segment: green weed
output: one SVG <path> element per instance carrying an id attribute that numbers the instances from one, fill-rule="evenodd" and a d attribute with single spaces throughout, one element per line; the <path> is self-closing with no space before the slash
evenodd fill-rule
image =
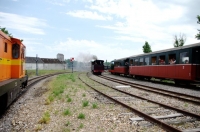
<path id="1" fill-rule="evenodd" d="M 68 97 L 67 102 L 71 102 L 72 100 L 73 99 L 69 98 Z"/>
<path id="2" fill-rule="evenodd" d="M 79 127 L 80 129 L 84 127 L 85 126 L 81 123 Z"/>
<path id="3" fill-rule="evenodd" d="M 98 107 L 96 103 L 93 103 L 92 106 L 93 110 L 94 109 Z"/>
<path id="4" fill-rule="evenodd" d="M 87 95 L 85 93 L 81 95 L 84 97 Z"/>
<path id="5" fill-rule="evenodd" d="M 67 109 L 62 113 L 65 115 L 70 115 L 71 113 L 69 109 Z"/>
<path id="6" fill-rule="evenodd" d="M 49 112 L 45 112 L 43 116 L 40 120 L 39 123 L 40 123 L 43 124 L 41 123 L 47 124 L 50 120 L 50 116 Z"/>
<path id="7" fill-rule="evenodd" d="M 76 81 L 74 75 L 75 74 L 68 74 L 68 79 L 69 79 L 73 82 L 75 82 Z"/>
<path id="8" fill-rule="evenodd" d="M 41 130 L 42 130 L 42 128 L 41 124 L 40 124 L 36 126 L 35 131 L 37 132 Z"/>
<path id="9" fill-rule="evenodd" d="M 81 113 L 78 115 L 78 119 L 85 119 L 85 114 Z"/>
<path id="10" fill-rule="evenodd" d="M 85 100 L 85 101 L 82 102 L 82 106 L 85 107 L 89 105 L 89 102 Z"/>

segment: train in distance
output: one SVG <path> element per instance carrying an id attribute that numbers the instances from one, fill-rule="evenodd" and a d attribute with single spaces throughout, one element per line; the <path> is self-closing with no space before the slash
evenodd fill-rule
<path id="1" fill-rule="evenodd" d="M 95 61 L 91 61 L 91 72 L 95 75 L 101 75 L 102 73 L 103 71 L 104 73 L 104 61 L 102 60 L 93 60 Z"/>

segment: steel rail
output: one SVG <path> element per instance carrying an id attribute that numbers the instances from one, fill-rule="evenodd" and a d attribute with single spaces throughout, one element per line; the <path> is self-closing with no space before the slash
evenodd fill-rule
<path id="1" fill-rule="evenodd" d="M 140 111 L 139 111 L 136 109 L 132 107 L 131 107 L 124 103 L 115 99 L 116 98 L 113 98 L 106 94 L 96 89 L 85 82 L 80 78 L 80 73 L 79 75 L 79 79 L 89 87 L 96 91 L 97 92 L 116 102 L 129 109 L 134 112 L 140 116 L 141 116 L 145 119 L 153 123 L 157 124 L 157 125 L 165 130 L 172 132 L 180 132 L 182 131 L 171 126 L 156 119 Z M 101 82 L 100 84 L 102 84 Z M 109 87 L 108 85 L 107 87 Z M 110 88 L 112 88 L 111 86 Z"/>
<path id="2" fill-rule="evenodd" d="M 99 77 L 112 81 L 122 84 L 127 85 L 129 85 L 133 87 L 147 91 L 154 92 L 152 93 L 157 93 L 162 95 L 171 97 L 180 99 L 181 100 L 193 103 L 194 104 L 200 105 L 200 97 L 198 97 L 190 95 L 185 94 L 172 91 L 165 90 L 153 87 L 143 85 L 130 82 L 122 80 L 109 77 L 103 76 L 99 76 Z M 190 98 L 197 99 L 195 100 L 187 99 Z M 170 95 L 172 94 L 176 94 L 174 95 Z M 185 96 L 183 97 L 179 97 L 181 96 Z M 177 95 L 179 96 L 174 96 Z M 183 98 L 186 97 L 187 97 L 187 98 Z M 147 88 L 144 88 L 145 87 Z M 166 93 L 163 93 L 164 92 Z"/>
<path id="3" fill-rule="evenodd" d="M 67 73 L 72 73 L 70 72 L 57 72 L 59 73 L 55 73 L 43 75 L 32 78 L 27 81 L 31 81 L 42 77 L 52 75 L 52 76 L 55 75 Z"/>
<path id="4" fill-rule="evenodd" d="M 139 98 L 143 100 L 147 100 L 149 102 L 157 104 L 163 107 L 177 111 L 184 114 L 185 115 L 186 115 L 196 118 L 200 120 L 200 115 L 199 115 L 186 111 L 180 109 L 170 106 L 157 102 L 156 102 L 152 100 L 141 97 L 127 92 L 117 89 L 114 88 L 101 83 L 103 85 L 104 85 L 111 88 L 117 90 L 115 91 L 119 91 L 126 94 L 134 97 Z M 93 81 L 95 81 L 99 83 L 101 82 L 99 82 L 95 80 Z"/>

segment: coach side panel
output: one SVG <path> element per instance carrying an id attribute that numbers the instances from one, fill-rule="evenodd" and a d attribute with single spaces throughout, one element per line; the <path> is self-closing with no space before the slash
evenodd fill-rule
<path id="1" fill-rule="evenodd" d="M 182 64 L 178 65 L 171 65 L 153 66 L 130 66 L 129 71 L 130 75 L 137 75 L 153 77 L 162 78 L 180 79 L 187 80 L 195 80 L 195 66 L 191 64 Z"/>

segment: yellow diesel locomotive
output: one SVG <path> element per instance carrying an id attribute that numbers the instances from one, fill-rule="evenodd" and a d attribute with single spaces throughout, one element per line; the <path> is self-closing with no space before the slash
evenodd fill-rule
<path id="1" fill-rule="evenodd" d="M 0 113 L 3 113 L 6 107 L 8 107 L 19 94 L 22 88 L 26 87 L 27 86 L 28 78 L 25 71 L 25 53 L 26 49 L 25 45 L 23 45 L 20 39 L 10 37 L 1 31 L 0 32 Z"/>

